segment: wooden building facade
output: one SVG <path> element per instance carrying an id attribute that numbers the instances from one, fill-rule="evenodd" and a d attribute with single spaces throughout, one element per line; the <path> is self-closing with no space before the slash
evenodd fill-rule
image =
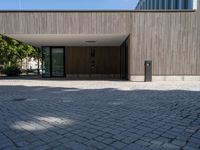
<path id="1" fill-rule="evenodd" d="M 144 81 L 144 64 L 145 60 L 152 60 L 153 70 L 153 80 L 200 80 L 200 2 L 199 0 L 197 10 L 193 11 L 0 11 L 0 33 L 17 39 L 21 41 L 26 42 L 39 47 L 50 46 L 54 47 L 63 46 L 65 51 L 64 56 L 64 67 L 64 76 L 76 75 L 74 76 L 85 75 L 91 77 L 91 75 L 102 77 L 109 75 L 114 78 L 127 78 L 133 81 Z M 84 39 L 85 44 L 81 43 L 80 39 Z"/>

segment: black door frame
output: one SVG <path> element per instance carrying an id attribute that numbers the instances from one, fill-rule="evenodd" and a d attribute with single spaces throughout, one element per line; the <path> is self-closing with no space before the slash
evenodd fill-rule
<path id="1" fill-rule="evenodd" d="M 43 73 L 42 76 L 44 78 L 53 78 L 51 77 L 55 78 L 66 77 L 66 65 L 65 50 L 65 46 L 42 46 L 42 52 L 44 47 L 48 47 L 49 48 L 50 58 L 50 76 L 49 77 L 47 76 L 43 76 Z M 64 65 L 64 69 L 63 74 L 64 72 L 63 76 L 53 76 L 52 73 L 52 49 L 54 48 L 62 48 L 63 50 L 63 59 L 64 63 L 63 61 Z M 42 68 L 43 66 L 43 62 L 44 58 L 43 51 L 42 53 Z M 43 71 L 43 68 L 42 69 Z"/>
<path id="2" fill-rule="evenodd" d="M 121 44 L 120 49 L 120 78 L 123 79 L 128 80 L 128 54 L 129 46 L 128 44 L 129 36 L 128 36 L 125 41 Z M 124 68 L 124 74 L 122 71 L 122 67 Z M 123 67 L 122 65 L 124 63 Z M 121 57 L 123 56 L 124 58 Z M 123 62 L 121 61 L 125 61 Z"/>
<path id="3" fill-rule="evenodd" d="M 125 79 L 128 80 L 128 56 L 129 46 L 127 42 L 128 42 L 128 40 L 129 36 L 126 40 L 125 51 Z"/>

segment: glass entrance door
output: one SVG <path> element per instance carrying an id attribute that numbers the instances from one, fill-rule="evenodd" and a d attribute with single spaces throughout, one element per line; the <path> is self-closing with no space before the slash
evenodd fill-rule
<path id="1" fill-rule="evenodd" d="M 64 58 L 64 48 L 62 47 L 58 48 L 60 47 L 52 47 L 51 50 L 52 56 L 51 54 L 52 58 L 52 77 L 61 77 L 65 76 L 65 72 L 64 69 L 65 71 Z"/>
<path id="2" fill-rule="evenodd" d="M 43 77 L 64 77 L 65 75 L 65 48 L 63 47 L 43 47 L 43 73 Z"/>

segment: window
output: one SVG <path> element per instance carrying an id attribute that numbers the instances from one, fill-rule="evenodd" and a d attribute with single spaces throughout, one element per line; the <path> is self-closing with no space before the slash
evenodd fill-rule
<path id="1" fill-rule="evenodd" d="M 166 1 L 168 2 L 167 8 L 170 9 L 171 9 L 171 0 Z"/>
<path id="2" fill-rule="evenodd" d="M 148 6 L 148 0 L 145 0 L 145 9 L 148 9 L 147 4 Z"/>
<path id="3" fill-rule="evenodd" d="M 174 0 L 174 9 L 179 9 L 179 0 Z"/>
<path id="4" fill-rule="evenodd" d="M 156 0 L 156 9 L 160 9 L 159 8 L 160 1 L 158 0 Z"/>
<path id="5" fill-rule="evenodd" d="M 161 9 L 165 9 L 165 0 L 161 0 L 162 4 L 161 2 Z"/>
<path id="6" fill-rule="evenodd" d="M 64 58 L 65 54 L 65 50 L 64 47 L 43 47 L 42 50 L 42 76 L 45 77 L 64 77 L 65 75 L 65 62 Z"/>
<path id="7" fill-rule="evenodd" d="M 182 9 L 188 9 L 188 0 L 182 0 Z"/>
<path id="8" fill-rule="evenodd" d="M 63 77 L 65 75 L 64 70 L 64 65 L 65 67 L 64 62 L 64 48 L 54 47 L 51 48 L 52 58 L 51 56 L 52 62 L 52 66 L 51 64 L 52 70 L 52 76 L 55 77 Z"/>
<path id="9" fill-rule="evenodd" d="M 188 0 L 188 9 L 193 9 L 193 2 L 194 4 L 193 0 Z"/>
<path id="10" fill-rule="evenodd" d="M 152 9 L 155 9 L 155 0 L 152 0 Z"/>
<path id="11" fill-rule="evenodd" d="M 149 0 L 148 3 L 148 9 L 151 9 L 151 1 Z"/>
<path id="12" fill-rule="evenodd" d="M 180 9 L 186 10 L 184 9 L 190 10 L 195 9 L 193 10 L 197 9 L 197 0 L 140 0 L 138 4 L 138 5 L 137 9 L 154 10 L 173 10 L 171 9 L 176 10 L 182 10 Z"/>

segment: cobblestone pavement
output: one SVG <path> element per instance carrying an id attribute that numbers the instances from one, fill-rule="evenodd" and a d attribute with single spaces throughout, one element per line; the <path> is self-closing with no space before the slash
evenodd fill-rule
<path id="1" fill-rule="evenodd" d="M 0 149 L 9 149 L 13 150 L 18 149 L 32 149 L 43 150 L 47 149 L 82 150 L 164 150 L 195 150 L 200 149 L 200 82 L 166 82 L 144 83 L 139 83 L 120 81 L 69 81 L 55 80 L 51 81 L 45 80 L 13 80 L 0 80 Z"/>

